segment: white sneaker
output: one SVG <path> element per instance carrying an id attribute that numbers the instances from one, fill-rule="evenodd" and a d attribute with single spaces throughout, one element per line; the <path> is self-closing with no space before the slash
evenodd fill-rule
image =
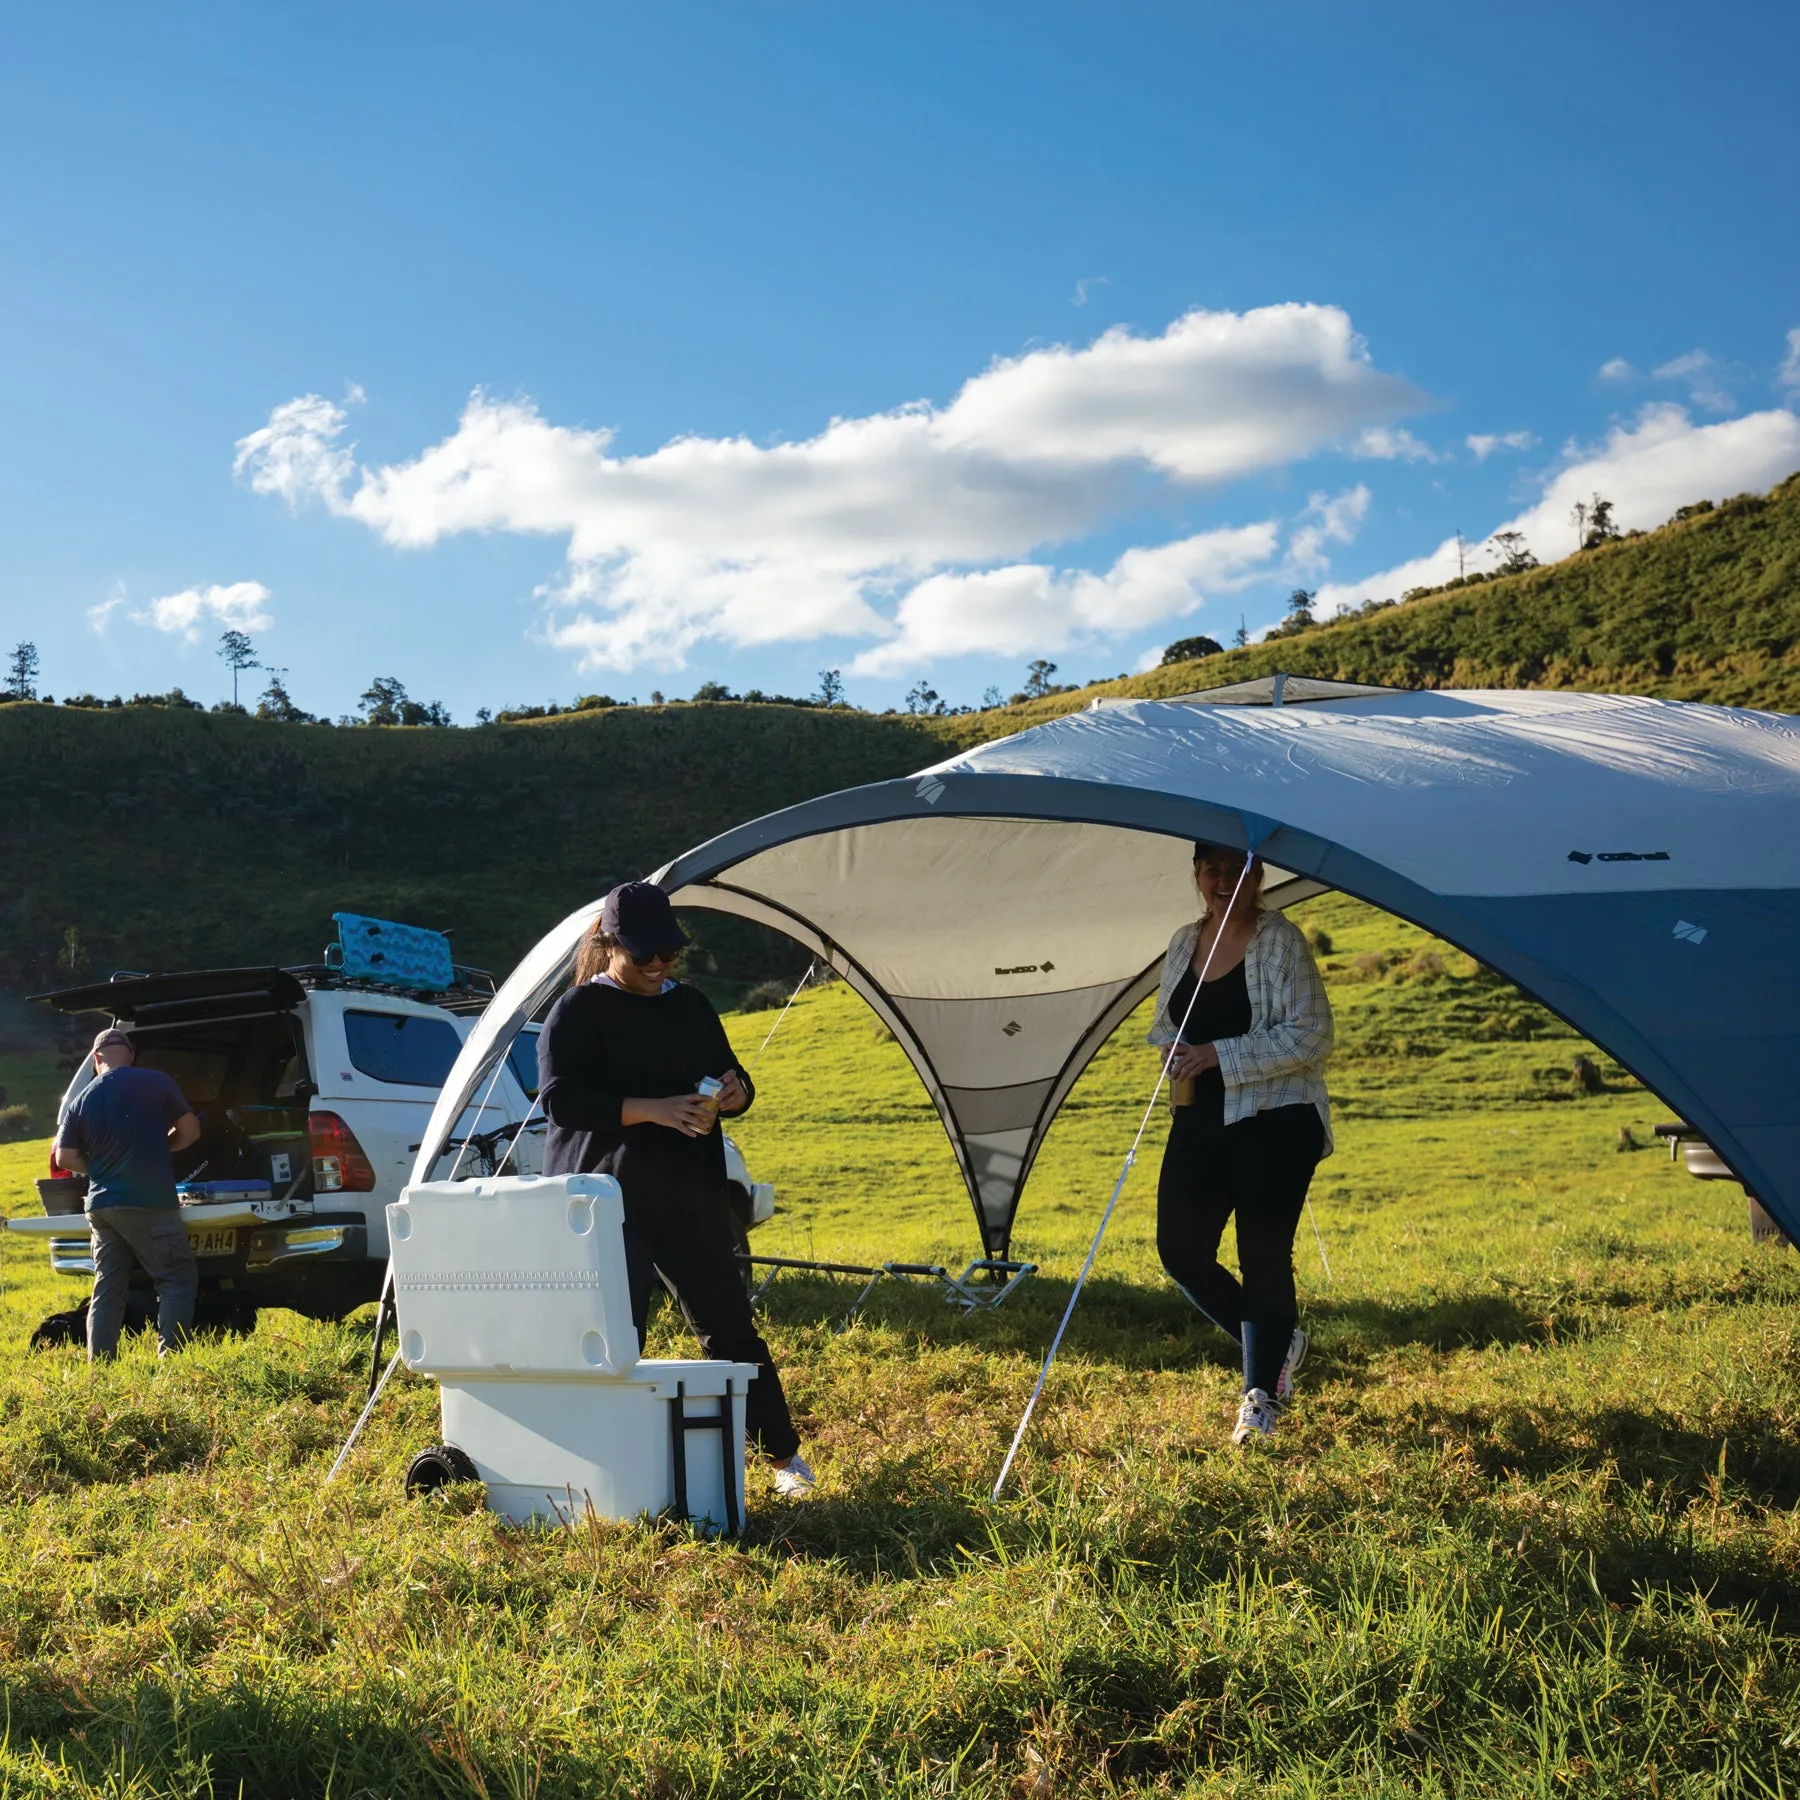
<path id="1" fill-rule="evenodd" d="M 1291 1338 L 1286 1358 L 1279 1372 L 1275 1392 L 1276 1401 L 1284 1406 L 1291 1402 L 1293 1395 L 1293 1376 L 1305 1359 L 1309 1345 L 1309 1337 L 1304 1329 L 1296 1325 Z"/>
<path id="2" fill-rule="evenodd" d="M 801 1456 L 797 1453 L 784 1464 L 778 1466 L 774 1472 L 775 1489 L 782 1497 L 790 1499 L 804 1498 L 813 1492 L 816 1486 L 816 1478 L 814 1472 Z"/>
<path id="3" fill-rule="evenodd" d="M 1241 1446 L 1255 1439 L 1273 1437 L 1280 1412 L 1279 1404 L 1264 1390 L 1255 1387 L 1244 1395 L 1232 1437 L 1233 1445 Z"/>

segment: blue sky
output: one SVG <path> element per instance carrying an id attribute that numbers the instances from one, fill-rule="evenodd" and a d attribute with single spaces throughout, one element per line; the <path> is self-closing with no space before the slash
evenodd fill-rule
<path id="1" fill-rule="evenodd" d="M 1270 624 L 1297 583 L 1340 605 L 1455 572 L 1455 544 L 1515 523 L 1545 560 L 1572 547 L 1569 502 L 1599 487 L 1630 524 L 1654 525 L 1682 500 L 1770 485 L 1800 461 L 1800 235 L 1795 225 L 1800 17 L 1791 7 L 1406 7 L 914 6 L 649 7 L 14 9 L 0 72 L 0 293 L 0 636 L 37 642 L 48 691 L 230 690 L 212 648 L 224 624 L 243 624 L 304 706 L 336 715 L 378 674 L 454 712 L 596 692 L 684 695 L 706 680 L 803 694 L 834 666 L 859 704 L 893 706 L 922 678 L 955 704 L 1013 688 L 1039 654 L 1077 680 L 1134 667 L 1175 636 Z"/>

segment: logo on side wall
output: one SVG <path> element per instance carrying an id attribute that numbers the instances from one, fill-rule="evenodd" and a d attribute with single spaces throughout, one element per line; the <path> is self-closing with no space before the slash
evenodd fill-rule
<path id="1" fill-rule="evenodd" d="M 1652 852 L 1620 851 L 1595 853 L 1572 849 L 1568 854 L 1568 860 L 1584 865 L 1596 861 L 1603 863 L 1636 862 L 1665 862 L 1671 860 L 1670 853 L 1664 849 Z"/>
<path id="2" fill-rule="evenodd" d="M 1673 928 L 1673 937 L 1698 945 L 1703 942 L 1708 935 L 1707 928 L 1679 918 Z"/>
<path id="3" fill-rule="evenodd" d="M 915 793 L 929 805 L 935 805 L 945 791 L 945 785 L 936 775 L 927 775 L 918 782 Z"/>

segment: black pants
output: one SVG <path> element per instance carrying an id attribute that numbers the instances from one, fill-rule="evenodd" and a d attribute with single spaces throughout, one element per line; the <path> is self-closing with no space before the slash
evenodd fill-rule
<path id="1" fill-rule="evenodd" d="M 1244 1346 L 1245 1385 L 1273 1394 L 1298 1315 L 1291 1250 L 1310 1180 L 1323 1148 L 1323 1125 L 1314 1106 L 1298 1103 L 1260 1113 L 1222 1129 L 1208 1127 L 1195 1108 L 1176 1108 L 1162 1164 L 1158 1190 L 1157 1243 L 1164 1269 L 1202 1313 Z M 1217 1254 L 1225 1223 L 1235 1213 L 1241 1281 L 1219 1264 Z"/>
<path id="2" fill-rule="evenodd" d="M 786 1461 L 800 1445 L 770 1351 L 756 1328 L 732 1231 L 726 1197 L 718 1196 L 625 1198 L 623 1229 L 632 1312 L 641 1342 L 644 1337 L 653 1285 L 659 1272 L 674 1293 L 707 1358 L 755 1364 L 760 1372 L 749 1388 L 745 1409 L 747 1435 L 774 1461 Z"/>

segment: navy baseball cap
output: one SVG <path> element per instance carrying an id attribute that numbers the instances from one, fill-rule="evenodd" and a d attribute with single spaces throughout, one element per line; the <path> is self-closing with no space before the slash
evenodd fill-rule
<path id="1" fill-rule="evenodd" d="M 678 924 L 666 893 L 653 882 L 637 881 L 620 885 L 607 894 L 603 902 L 600 921 L 602 931 L 623 946 L 628 954 L 640 958 L 680 950 L 691 941 Z"/>

